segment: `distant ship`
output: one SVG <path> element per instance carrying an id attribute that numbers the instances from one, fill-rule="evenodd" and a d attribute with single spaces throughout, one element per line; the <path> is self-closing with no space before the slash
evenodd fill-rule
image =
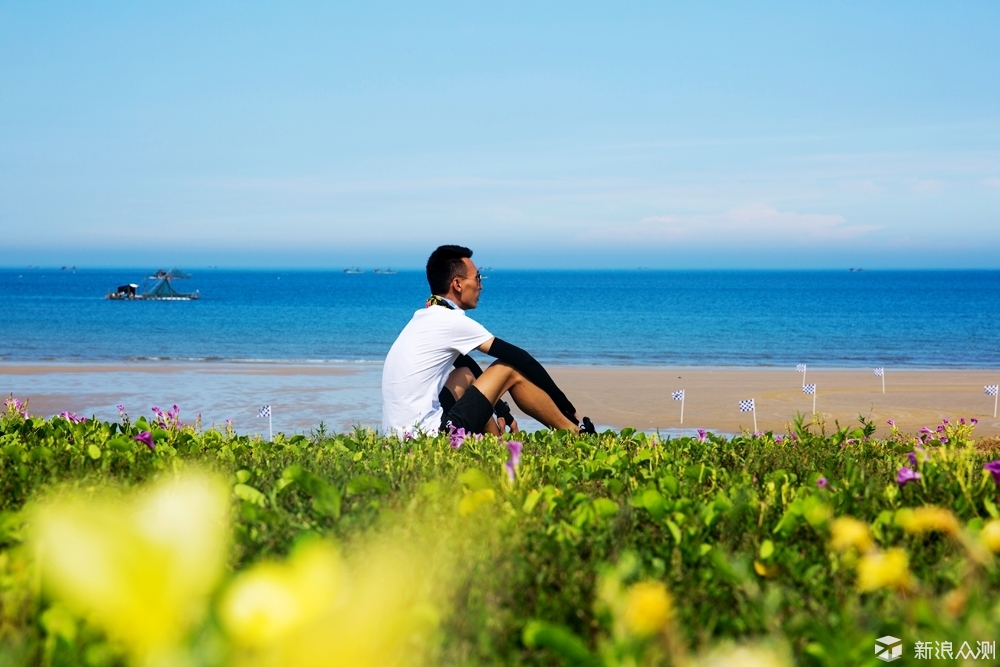
<path id="1" fill-rule="evenodd" d="M 105 298 L 113 300 L 148 300 L 181 301 L 196 300 L 201 297 L 197 290 L 191 293 L 185 293 L 179 292 L 172 287 L 171 281 L 177 279 L 189 279 L 191 276 L 176 269 L 165 271 L 161 269 L 152 276 L 148 276 L 139 285 L 132 283 L 118 286 L 115 291 L 107 294 Z"/>
<path id="2" fill-rule="evenodd" d="M 375 274 L 384 275 L 395 275 L 399 272 L 393 270 L 390 268 L 383 270 L 377 268 L 373 270 Z"/>
<path id="3" fill-rule="evenodd" d="M 345 268 L 343 271 L 344 274 L 363 274 L 364 272 L 363 270 L 357 267 L 353 267 L 355 268 Z"/>

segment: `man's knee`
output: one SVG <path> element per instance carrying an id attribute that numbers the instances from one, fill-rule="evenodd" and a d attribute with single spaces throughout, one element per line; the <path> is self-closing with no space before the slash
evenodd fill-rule
<path id="1" fill-rule="evenodd" d="M 476 378 L 469 368 L 455 368 L 450 374 L 444 386 L 450 391 L 456 400 L 462 396 L 468 387 L 472 385 Z"/>

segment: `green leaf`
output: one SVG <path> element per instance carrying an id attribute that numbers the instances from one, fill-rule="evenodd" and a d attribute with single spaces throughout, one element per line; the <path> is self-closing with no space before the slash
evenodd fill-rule
<path id="1" fill-rule="evenodd" d="M 641 506 L 645 508 L 656 520 L 660 520 L 666 516 L 668 510 L 666 501 L 660 493 L 654 489 L 646 489 L 641 496 Z"/>
<path id="2" fill-rule="evenodd" d="M 598 498 L 593 501 L 594 509 L 597 515 L 603 518 L 611 517 L 617 514 L 619 508 L 617 503 L 606 498 Z"/>
<path id="3" fill-rule="evenodd" d="M 681 532 L 678 526 L 671 520 L 667 520 L 666 524 L 669 530 L 675 541 L 679 545 L 681 542 Z"/>
<path id="4" fill-rule="evenodd" d="M 1000 518 L 1000 513 L 997 508 L 995 504 L 988 498 L 984 498 L 984 505 L 986 510 L 992 518 Z"/>
<path id="5" fill-rule="evenodd" d="M 389 492 L 390 488 L 388 484 L 383 480 L 370 475 L 360 475 L 350 480 L 347 486 L 347 491 L 348 495 L 356 495 L 368 491 L 374 491 L 379 494 L 385 494 Z"/>
<path id="6" fill-rule="evenodd" d="M 488 476 L 479 469 L 471 468 L 459 475 L 458 480 L 472 491 L 492 488 L 492 484 Z"/>
<path id="7" fill-rule="evenodd" d="M 529 492 L 523 504 L 522 509 L 523 513 L 531 513 L 541 498 L 541 493 L 536 489 Z"/>
<path id="8" fill-rule="evenodd" d="M 557 654 L 570 665 L 584 667 L 598 667 L 602 664 L 588 649 L 583 640 L 569 630 L 561 626 L 540 621 L 531 621 L 525 626 L 522 636 L 523 643 L 530 648 L 545 648 Z"/>
<path id="9" fill-rule="evenodd" d="M 236 471 L 236 477 L 239 484 L 245 484 L 249 480 L 252 475 L 250 471 L 243 469 Z"/>
<path id="10" fill-rule="evenodd" d="M 774 553 L 775 549 L 774 544 L 770 539 L 765 539 L 761 544 L 759 550 L 759 555 L 762 560 L 766 560 L 770 558 Z"/>
<path id="11" fill-rule="evenodd" d="M 89 457 L 95 460 L 99 459 L 101 457 L 102 453 L 100 448 L 93 444 L 88 446 L 87 451 Z"/>
<path id="12" fill-rule="evenodd" d="M 235 495 L 242 500 L 261 507 L 264 507 L 266 503 L 266 498 L 263 493 L 251 486 L 244 484 L 236 484 L 233 488 Z"/>

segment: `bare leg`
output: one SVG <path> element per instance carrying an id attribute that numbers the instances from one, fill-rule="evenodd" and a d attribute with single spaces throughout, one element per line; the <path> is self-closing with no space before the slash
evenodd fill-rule
<path id="1" fill-rule="evenodd" d="M 505 363 L 497 361 L 493 363 L 473 384 L 494 406 L 501 395 L 509 391 L 517 406 L 535 419 L 549 427 L 560 429 L 568 429 L 578 433 L 580 427 L 563 415 L 548 394 L 522 376 L 517 370 Z"/>
<path id="2" fill-rule="evenodd" d="M 455 398 L 456 401 L 462 397 L 468 387 L 472 385 L 476 378 L 472 372 L 466 368 L 457 368 L 451 372 L 445 384 L 445 388 L 449 390 Z M 495 419 L 491 417 L 486 424 L 484 429 L 486 433 L 499 436 L 501 432 Z M 496 400 L 492 401 L 495 406 Z"/>

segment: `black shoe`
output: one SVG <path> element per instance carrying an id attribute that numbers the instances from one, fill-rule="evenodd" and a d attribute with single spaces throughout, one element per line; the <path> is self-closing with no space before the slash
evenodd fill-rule
<path id="1" fill-rule="evenodd" d="M 590 418 L 585 416 L 582 420 L 582 424 L 580 427 L 580 433 L 585 434 L 597 434 L 596 429 L 593 423 Z"/>

